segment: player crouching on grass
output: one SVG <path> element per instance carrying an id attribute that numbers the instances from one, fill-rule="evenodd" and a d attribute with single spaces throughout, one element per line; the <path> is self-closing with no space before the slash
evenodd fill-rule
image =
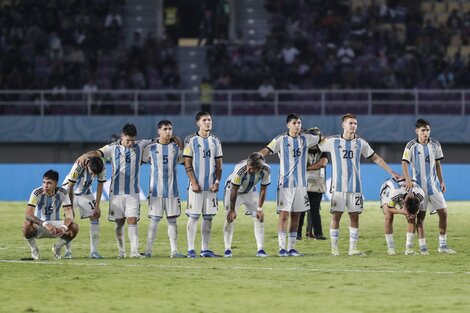
<path id="1" fill-rule="evenodd" d="M 79 226 L 73 222 L 73 212 L 70 200 L 66 190 L 58 186 L 59 173 L 53 170 L 49 170 L 43 174 L 42 186 L 33 190 L 29 199 L 25 214 L 26 219 L 23 225 L 23 233 L 24 237 L 31 249 L 32 259 L 36 260 L 40 259 L 38 246 L 36 245 L 35 238 L 59 238 L 58 242 L 52 246 L 52 250 L 56 258 L 61 259 L 61 248 L 66 244 L 75 238 L 79 230 Z M 63 206 L 63 215 L 59 210 Z M 61 216 L 65 216 L 65 220 L 60 220 Z"/>
<path id="2" fill-rule="evenodd" d="M 384 216 L 384 231 L 389 255 L 395 255 L 394 241 L 393 236 L 393 220 L 395 214 L 403 214 L 407 219 L 406 249 L 405 255 L 413 255 L 418 254 L 412 250 L 415 230 L 417 228 L 421 255 L 429 255 L 424 236 L 424 222 L 425 208 L 423 213 L 424 192 L 419 185 L 414 182 L 411 192 L 407 192 L 406 184 L 405 180 L 397 180 L 390 178 L 383 183 L 380 190 L 380 201 Z"/>

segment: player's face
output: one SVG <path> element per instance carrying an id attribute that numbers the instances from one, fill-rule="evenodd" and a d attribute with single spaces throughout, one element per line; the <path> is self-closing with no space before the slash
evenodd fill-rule
<path id="1" fill-rule="evenodd" d="M 419 142 L 423 143 L 427 142 L 430 136 L 430 127 L 431 126 L 427 125 L 416 129 L 416 133 L 418 137 Z"/>
<path id="2" fill-rule="evenodd" d="M 357 120 L 354 118 L 347 118 L 342 124 L 342 126 L 345 132 L 348 133 L 352 134 L 356 133 L 357 129 Z"/>
<path id="3" fill-rule="evenodd" d="M 171 125 L 163 125 L 159 130 L 158 128 L 158 133 L 160 137 L 160 139 L 170 140 L 173 135 L 173 129 Z"/>
<path id="4" fill-rule="evenodd" d="M 51 179 L 45 178 L 44 177 L 42 183 L 43 191 L 48 195 L 53 195 L 57 186 L 58 182 Z"/>
<path id="5" fill-rule="evenodd" d="M 301 131 L 302 124 L 301 119 L 291 119 L 287 125 L 288 130 L 289 128 L 289 134 L 292 135 L 298 135 Z"/>
<path id="6" fill-rule="evenodd" d="M 197 123 L 197 127 L 198 126 L 200 130 L 205 131 L 211 131 L 212 127 L 212 120 L 210 115 L 205 115 L 207 116 L 202 116 Z"/>
<path id="7" fill-rule="evenodd" d="M 255 174 L 259 173 L 261 171 L 261 167 L 258 168 L 250 165 L 247 165 L 247 170 L 248 174 L 252 175 Z"/>
<path id="8" fill-rule="evenodd" d="M 129 148 L 133 146 L 135 144 L 136 138 L 135 136 L 122 135 L 121 138 L 121 143 L 124 147 Z"/>

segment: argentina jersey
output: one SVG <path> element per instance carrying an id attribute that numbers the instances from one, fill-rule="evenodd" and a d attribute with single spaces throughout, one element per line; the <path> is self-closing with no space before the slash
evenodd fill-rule
<path id="1" fill-rule="evenodd" d="M 417 139 L 411 140 L 405 147 L 402 160 L 412 165 L 412 176 L 418 183 L 427 195 L 432 195 L 437 193 L 441 193 L 441 187 L 437 175 L 436 166 L 436 162 L 444 158 L 441 146 L 437 140 L 430 138 L 427 144 L 420 144 Z"/>
<path id="2" fill-rule="evenodd" d="M 61 220 L 60 208 L 63 207 L 71 206 L 71 202 L 66 190 L 60 187 L 56 188 L 56 192 L 53 196 L 49 196 L 44 193 L 42 187 L 40 187 L 33 190 L 27 205 L 35 207 L 34 215 L 38 218 L 44 221 L 52 221 Z"/>
<path id="3" fill-rule="evenodd" d="M 227 179 L 226 186 L 230 183 L 234 185 L 239 186 L 238 193 L 243 194 L 256 190 L 257 183 L 261 181 L 261 186 L 266 186 L 270 184 L 271 170 L 270 166 L 264 163 L 260 172 L 256 172 L 253 174 L 249 174 L 247 170 L 247 161 L 245 161 L 238 163 L 235 167 L 231 175 Z"/>
<path id="4" fill-rule="evenodd" d="M 360 165 L 361 155 L 368 159 L 375 153 L 368 143 L 368 142 L 361 138 L 357 137 L 351 140 L 347 140 L 338 135 L 329 137 L 318 146 L 322 152 L 330 152 L 332 165 L 331 192 L 347 192 L 362 193 L 362 186 L 360 172 Z"/>
<path id="5" fill-rule="evenodd" d="M 177 165 L 182 162 L 182 152 L 176 143 L 172 142 L 168 144 L 161 144 L 158 142 L 146 146 L 143 153 L 143 162 L 150 163 L 151 168 L 150 183 L 150 195 L 153 197 L 161 197 L 165 198 L 174 197 L 179 197 L 177 178 Z"/>
<path id="6" fill-rule="evenodd" d="M 140 193 L 139 176 L 140 178 L 140 166 L 142 159 L 142 154 L 144 149 L 152 140 L 139 140 L 130 148 L 125 147 L 118 141 L 107 145 L 99 149 L 105 158 L 106 157 L 112 163 L 112 173 L 110 189 L 110 195 L 118 195 L 129 194 L 134 195 Z"/>
<path id="7" fill-rule="evenodd" d="M 272 140 L 267 147 L 272 153 L 278 153 L 280 163 L 279 186 L 283 188 L 306 187 L 307 185 L 307 180 L 306 176 L 307 170 L 308 149 L 318 144 L 319 140 L 319 136 L 304 133 L 294 138 L 285 133 Z"/>
<path id="8" fill-rule="evenodd" d="M 84 167 L 77 163 L 75 163 L 72 168 L 68 176 L 67 180 L 71 182 L 75 183 L 74 190 L 74 195 L 92 194 L 91 187 L 94 178 L 93 173 L 90 172 L 87 166 Z M 97 177 L 98 182 L 106 182 L 106 172 L 104 167 L 103 170 Z"/>
<path id="9" fill-rule="evenodd" d="M 402 207 L 404 203 L 404 198 L 407 193 L 406 187 L 405 180 L 396 181 L 395 179 L 391 178 L 386 180 L 381 187 L 380 196 L 388 200 L 388 207 L 394 207 L 397 205 Z M 423 202 L 425 197 L 424 192 L 420 186 L 413 180 L 413 185 L 411 193 L 413 192 L 420 203 L 421 206 Z"/>
<path id="10" fill-rule="evenodd" d="M 223 154 L 220 140 L 215 136 L 211 134 L 206 138 L 199 136 L 196 132 L 185 139 L 183 158 L 184 157 L 192 158 L 192 164 L 194 171 L 195 178 L 203 191 L 208 191 L 214 183 L 216 179 L 216 158 L 223 158 Z"/>

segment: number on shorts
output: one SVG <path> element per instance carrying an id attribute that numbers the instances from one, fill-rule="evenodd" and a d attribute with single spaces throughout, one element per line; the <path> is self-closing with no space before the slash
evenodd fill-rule
<path id="1" fill-rule="evenodd" d="M 215 199 L 212 199 L 213 204 L 212 202 L 213 206 L 213 207 L 217 207 L 217 204 Z"/>
<path id="2" fill-rule="evenodd" d="M 360 197 L 355 197 L 355 204 L 356 206 L 360 206 L 362 209 L 363 205 L 363 200 L 362 196 Z"/>
<path id="3" fill-rule="evenodd" d="M 92 210 L 94 210 L 96 206 L 96 201 L 94 200 L 90 201 L 88 203 L 90 206 Z"/>

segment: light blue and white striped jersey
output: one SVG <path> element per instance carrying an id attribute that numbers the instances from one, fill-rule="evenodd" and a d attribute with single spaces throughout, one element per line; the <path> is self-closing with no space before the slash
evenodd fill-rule
<path id="1" fill-rule="evenodd" d="M 339 135 L 329 137 L 319 144 L 319 149 L 323 152 L 329 152 L 331 156 L 332 173 L 331 184 L 331 192 L 345 192 L 362 193 L 362 185 L 360 171 L 360 165 L 361 155 L 367 158 L 372 157 L 375 153 L 366 140 L 357 136 L 351 140 L 346 140 Z"/>
<path id="2" fill-rule="evenodd" d="M 77 163 L 75 163 L 72 168 L 66 180 L 75 183 L 74 188 L 74 195 L 92 194 L 91 186 L 94 178 L 93 173 L 90 172 L 87 166 L 84 167 Z M 106 171 L 104 167 L 102 172 L 96 176 L 98 182 L 106 183 Z"/>
<path id="3" fill-rule="evenodd" d="M 150 195 L 153 197 L 161 197 L 165 198 L 174 197 L 179 197 L 177 178 L 177 165 L 182 162 L 182 151 L 175 142 L 171 142 L 168 144 L 160 144 L 157 138 L 157 142 L 147 145 L 144 149 L 142 162 L 150 163 L 151 167 L 150 182 Z"/>
<path id="4" fill-rule="evenodd" d="M 279 186 L 283 188 L 303 187 L 307 187 L 307 180 L 306 175 L 307 171 L 308 149 L 318 144 L 319 140 L 319 136 L 311 135 L 313 134 L 303 133 L 297 137 L 291 137 L 287 132 L 277 137 L 270 142 L 267 147 L 272 153 L 278 153 L 280 161 Z"/>
<path id="5" fill-rule="evenodd" d="M 153 141 L 149 140 L 138 140 L 131 148 L 127 148 L 120 144 L 120 139 L 119 141 L 109 144 L 99 149 L 105 158 L 106 157 L 111 162 L 113 170 L 110 187 L 110 195 L 120 195 L 129 194 L 134 195 L 140 193 L 139 176 L 140 178 L 140 167 L 142 160 L 142 154 L 145 147 Z"/>
<path id="6" fill-rule="evenodd" d="M 396 181 L 395 179 L 390 178 L 385 181 L 381 187 L 380 192 L 380 196 L 385 198 L 389 200 L 387 204 L 390 207 L 394 208 L 398 205 L 401 209 L 404 203 L 404 197 L 407 193 L 406 187 L 405 180 Z M 420 202 L 420 206 L 424 203 L 425 194 L 422 188 L 413 180 L 413 186 L 412 191 Z"/>
<path id="7" fill-rule="evenodd" d="M 253 174 L 249 174 L 247 170 L 247 161 L 245 160 L 236 165 L 233 171 L 227 179 L 225 186 L 227 187 L 229 183 L 234 185 L 239 186 L 238 193 L 243 194 L 253 191 L 256 191 L 256 185 L 261 181 L 261 186 L 266 186 L 270 184 L 271 180 L 271 169 L 269 165 L 265 163 L 262 167 L 261 171 Z"/>
<path id="8" fill-rule="evenodd" d="M 71 206 L 70 199 L 68 195 L 67 190 L 61 187 L 57 187 L 54 196 L 49 196 L 44 193 L 43 189 L 44 188 L 40 187 L 33 190 L 27 205 L 35 207 L 34 215 L 38 218 L 45 221 L 51 221 L 62 220 L 63 218 L 60 213 L 60 208 L 63 207 Z"/>
<path id="9" fill-rule="evenodd" d="M 196 180 L 203 191 L 208 191 L 211 185 L 213 185 L 216 179 L 216 159 L 223 157 L 222 147 L 219 138 L 211 134 L 206 138 L 199 136 L 197 132 L 185 138 L 184 145 L 184 150 L 183 157 L 188 157 L 192 158 L 192 163 Z"/>
<path id="10" fill-rule="evenodd" d="M 408 142 L 404 150 L 402 160 L 410 164 L 412 169 L 412 177 L 421 187 L 427 195 L 432 195 L 437 193 L 441 193 L 441 188 L 440 183 L 437 177 L 436 166 L 436 161 L 440 160 L 444 158 L 443 152 L 440 143 L 436 140 L 430 137 L 427 144 L 423 144 L 419 143 L 417 138 Z"/>

